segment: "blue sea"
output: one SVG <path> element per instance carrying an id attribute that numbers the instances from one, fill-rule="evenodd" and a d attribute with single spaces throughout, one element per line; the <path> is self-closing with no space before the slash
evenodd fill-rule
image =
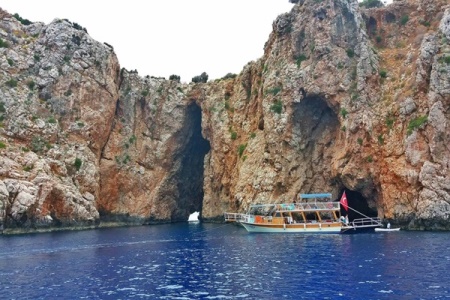
<path id="1" fill-rule="evenodd" d="M 176 224 L 33 234 L 10 236 L 0 236 L 0 299 L 7 299 L 446 299 L 450 298 L 450 233 L 424 232 L 405 232 L 318 235 L 286 234 L 249 234 L 241 227 L 231 224 L 180 223 Z"/>

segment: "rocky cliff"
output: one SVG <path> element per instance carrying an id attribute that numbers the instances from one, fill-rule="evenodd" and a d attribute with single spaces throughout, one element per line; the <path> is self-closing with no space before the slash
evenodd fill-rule
<path id="1" fill-rule="evenodd" d="M 200 210 L 203 220 L 221 220 L 224 211 L 243 211 L 250 203 L 290 202 L 298 192 L 332 192 L 336 199 L 346 190 L 350 205 L 367 214 L 380 217 L 410 229 L 450 229 L 450 75 L 450 7 L 445 0 L 399 1 L 382 8 L 360 9 L 356 0 L 303 0 L 296 3 L 291 12 L 279 16 L 273 23 L 273 31 L 264 47 L 263 57 L 246 65 L 240 74 L 204 83 L 183 84 L 176 81 L 146 76 L 120 68 L 112 46 L 94 41 L 80 25 L 59 18 L 47 25 L 40 23 L 24 25 L 5 11 L 0 10 L 0 220 L 5 232 L 65 228 L 79 228 L 118 224 L 141 224 L 186 221 L 190 213 Z"/>

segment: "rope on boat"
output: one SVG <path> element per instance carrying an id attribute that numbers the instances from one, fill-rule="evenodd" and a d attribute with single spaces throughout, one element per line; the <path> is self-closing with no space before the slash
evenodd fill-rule
<path id="1" fill-rule="evenodd" d="M 354 211 L 354 212 L 358 213 L 363 216 L 367 218 L 372 218 L 367 216 L 368 215 L 365 215 L 362 213 L 358 211 L 347 205 L 347 207 Z"/>

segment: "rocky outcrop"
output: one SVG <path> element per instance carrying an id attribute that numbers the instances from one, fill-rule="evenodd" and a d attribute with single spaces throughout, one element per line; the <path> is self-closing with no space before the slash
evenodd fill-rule
<path id="1" fill-rule="evenodd" d="M 116 109 L 116 114 L 109 139 L 103 152 L 100 162 L 100 197 L 97 202 L 97 206 L 106 221 L 147 223 L 186 221 L 190 213 L 201 210 L 203 195 L 203 158 L 209 150 L 209 143 L 201 137 L 201 109 L 193 100 L 186 98 L 185 91 L 186 87 L 175 81 L 153 78 L 141 78 L 136 74 L 122 70 L 121 93 Z"/>
<path id="2" fill-rule="evenodd" d="M 66 20 L 55 20 L 49 25 L 38 23 L 24 26 L 4 11 L 0 11 L 1 21 L 1 36 L 4 47 L 0 48 L 1 81 L 0 98 L 1 129 L 0 184 L 2 192 L 0 200 L 3 210 L 4 228 L 26 228 L 88 226 L 97 224 L 100 218 L 95 203 L 99 196 L 100 175 L 99 170 L 100 155 L 109 137 L 115 112 L 115 104 L 118 98 L 119 66 L 112 49 L 95 41 L 81 28 Z"/>
<path id="3" fill-rule="evenodd" d="M 351 206 L 367 214 L 376 215 L 410 229 L 449 229 L 450 185 L 449 111 L 450 103 L 450 8 L 445 1 L 399 1 L 382 8 L 360 9 L 357 1 L 337 0 L 297 0 L 291 12 L 279 16 L 275 21 L 262 58 L 245 66 L 240 74 L 204 83 L 182 84 L 175 80 L 147 77 L 120 68 L 111 46 L 93 41 L 82 27 L 69 21 L 57 19 L 48 25 L 37 23 L 24 26 L 4 11 L 0 11 L 0 73 L 0 215 L 5 230 L 58 228 L 185 221 L 190 213 L 200 210 L 203 220 L 221 220 L 224 211 L 242 211 L 252 203 L 287 202 L 300 192 L 332 192 L 337 199 L 345 189 Z"/>

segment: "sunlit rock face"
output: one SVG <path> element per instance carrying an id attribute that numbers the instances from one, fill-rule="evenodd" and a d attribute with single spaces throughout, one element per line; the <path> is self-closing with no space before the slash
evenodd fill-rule
<path id="1" fill-rule="evenodd" d="M 263 57 L 244 66 L 240 74 L 204 83 L 181 84 L 176 80 L 140 76 L 136 71 L 121 70 L 112 46 L 94 41 L 80 25 L 57 19 L 47 25 L 40 23 L 23 25 L 6 12 L 0 10 L 0 222 L 5 232 L 46 229 L 187 221 L 190 214 L 199 210 L 201 220 L 221 221 L 224 211 L 244 211 L 251 203 L 291 202 L 297 193 L 330 192 L 337 198 L 347 189 L 350 204 L 410 229 L 450 229 L 449 215 L 450 157 L 449 143 L 450 91 L 450 9 L 445 1 L 396 1 L 387 7 L 363 9 L 353 0 L 296 0 L 291 12 L 279 16 L 273 23 L 273 31 L 265 45 Z"/>

